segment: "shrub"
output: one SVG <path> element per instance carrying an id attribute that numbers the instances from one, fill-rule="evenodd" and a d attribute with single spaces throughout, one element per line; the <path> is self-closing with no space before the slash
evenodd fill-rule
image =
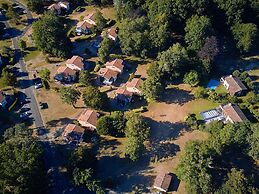
<path id="1" fill-rule="evenodd" d="M 198 87 L 195 92 L 194 94 L 195 98 L 207 98 L 208 96 L 208 90 L 202 87 Z"/>
<path id="2" fill-rule="evenodd" d="M 197 72 L 198 71 L 191 71 L 187 73 L 184 75 L 183 83 L 184 82 L 186 84 L 188 84 L 192 86 L 196 86 L 199 82 L 199 76 Z"/>

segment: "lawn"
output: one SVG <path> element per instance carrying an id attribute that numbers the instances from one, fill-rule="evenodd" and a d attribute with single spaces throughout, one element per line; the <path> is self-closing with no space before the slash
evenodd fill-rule
<path id="1" fill-rule="evenodd" d="M 11 47 L 12 45 L 12 40 L 10 39 L 6 39 L 4 40 L 0 40 L 0 49 L 5 46 L 7 47 Z"/>
<path id="2" fill-rule="evenodd" d="M 29 61 L 34 59 L 38 56 L 40 55 L 40 51 L 36 49 L 30 51 L 29 52 L 25 51 L 25 56 L 24 54 L 25 61 Z"/>
<path id="3" fill-rule="evenodd" d="M 224 94 L 228 93 L 228 92 L 224 86 L 223 85 L 219 85 L 216 89 L 217 90 L 215 90 L 217 94 Z"/>
<path id="4" fill-rule="evenodd" d="M 190 111 L 187 111 L 195 114 L 196 114 L 197 119 L 201 119 L 201 117 L 200 112 L 215 108 L 219 106 L 219 103 L 213 102 L 209 100 L 203 99 L 197 99 L 192 101 L 186 105 L 188 110 Z"/>

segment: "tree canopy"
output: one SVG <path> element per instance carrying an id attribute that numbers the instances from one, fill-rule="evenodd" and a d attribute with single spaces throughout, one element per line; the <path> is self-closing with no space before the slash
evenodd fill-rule
<path id="1" fill-rule="evenodd" d="M 77 90 L 71 87 L 62 87 L 59 91 L 60 98 L 61 98 L 63 102 L 73 106 L 74 108 L 77 101 L 78 101 L 81 95 L 81 93 Z"/>

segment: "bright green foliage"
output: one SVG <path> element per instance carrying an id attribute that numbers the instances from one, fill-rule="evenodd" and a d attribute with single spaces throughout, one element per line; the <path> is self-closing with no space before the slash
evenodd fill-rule
<path id="1" fill-rule="evenodd" d="M 139 157 L 144 147 L 144 141 L 149 137 L 150 129 L 147 124 L 144 120 L 142 116 L 136 113 L 135 113 L 132 112 L 127 115 L 127 119 L 126 126 L 125 134 L 128 139 L 125 149 L 125 154 L 129 156 L 129 157 L 132 161 L 136 161 Z"/>
<path id="2" fill-rule="evenodd" d="M 97 10 L 94 16 L 94 18 L 96 22 L 96 27 L 98 31 L 102 31 L 104 27 L 105 27 L 107 22 L 105 18 L 103 17 L 102 13 L 98 10 Z"/>
<path id="3" fill-rule="evenodd" d="M 64 28 L 64 26 L 58 17 L 52 13 L 45 13 L 42 18 L 36 22 L 33 23 L 33 38 L 38 49 L 50 55 L 63 58 L 68 56 L 70 53 L 71 44 L 70 39 L 65 35 L 67 34 Z"/>
<path id="4" fill-rule="evenodd" d="M 193 15 L 190 19 L 187 20 L 185 30 L 186 34 L 185 35 L 185 40 L 188 45 L 188 49 L 195 50 L 193 51 L 198 51 L 201 49 L 205 42 L 206 38 L 212 35 L 213 33 L 213 31 L 210 20 L 208 17 L 204 16 Z"/>
<path id="5" fill-rule="evenodd" d="M 16 78 L 10 70 L 10 68 L 9 70 L 6 66 L 5 68 L 3 68 L 0 78 L 0 88 L 3 88 L 9 86 L 13 86 L 15 85 L 17 81 Z"/>
<path id="6" fill-rule="evenodd" d="M 108 102 L 108 98 L 106 93 L 103 93 L 99 91 L 99 89 L 89 85 L 90 86 L 86 86 L 83 92 L 83 98 L 84 104 L 88 107 L 95 109 L 102 109 L 106 107 Z"/>
<path id="7" fill-rule="evenodd" d="M 25 41 L 22 39 L 20 39 L 19 42 L 19 48 L 20 46 L 21 50 L 25 50 L 27 47 L 26 41 Z"/>
<path id="8" fill-rule="evenodd" d="M 104 37 L 103 41 L 102 41 L 99 49 L 98 50 L 98 56 L 99 56 L 102 63 L 104 63 L 109 59 L 109 55 L 112 47 L 112 41 L 106 37 Z"/>
<path id="9" fill-rule="evenodd" d="M 194 141 L 192 142 L 188 142 L 185 147 L 184 153 L 181 157 L 180 160 L 180 164 L 178 165 L 176 173 L 178 177 L 186 182 L 190 193 L 210 193 L 212 190 L 212 178 L 210 174 L 209 173 L 209 167 L 212 163 L 212 158 L 211 158 L 213 153 L 207 145 L 206 143 Z"/>
<path id="10" fill-rule="evenodd" d="M 178 43 L 176 43 L 167 50 L 159 54 L 158 57 L 160 69 L 165 73 L 170 75 L 170 77 L 177 77 L 182 73 L 183 69 L 187 64 L 188 60 L 188 55 L 186 49 L 183 47 Z"/>
<path id="11" fill-rule="evenodd" d="M 36 193 L 41 194 L 45 192 L 46 187 L 45 176 L 42 158 L 43 151 L 39 143 L 33 140 L 26 134 L 21 135 L 22 129 L 22 125 L 13 129 L 15 133 L 13 137 L 9 136 L 7 140 L 0 145 L 0 193 L 27 194 L 34 194 Z M 23 128 L 25 132 L 28 129 Z"/>
<path id="12" fill-rule="evenodd" d="M 111 115 L 106 115 L 97 120 L 97 133 L 100 135 L 107 135 L 118 136 L 122 136 L 124 133 L 125 125 L 125 121 L 123 112 L 117 111 L 115 111 L 110 114 Z"/>
<path id="13" fill-rule="evenodd" d="M 85 70 L 84 71 L 80 71 L 79 74 L 79 83 L 85 85 L 89 85 L 90 84 L 90 80 L 91 76 L 89 72 L 90 71 Z"/>
<path id="14" fill-rule="evenodd" d="M 50 79 L 50 70 L 46 68 L 43 69 L 39 71 L 39 76 L 42 80 L 47 81 L 51 80 Z"/>
<path id="15" fill-rule="evenodd" d="M 254 42 L 257 36 L 258 32 L 256 25 L 251 23 L 243 24 L 245 23 L 237 23 L 231 28 L 234 38 L 236 41 L 237 48 L 243 53 L 244 52 L 248 52 L 252 49 L 253 45 Z"/>
<path id="16" fill-rule="evenodd" d="M 195 114 L 189 114 L 185 120 L 185 121 L 189 127 L 191 127 L 193 129 L 197 129 L 198 127 L 198 121 Z"/>
<path id="17" fill-rule="evenodd" d="M 197 71 L 191 71 L 187 73 L 184 75 L 184 77 L 183 82 L 187 84 L 190 84 L 192 86 L 196 86 L 199 82 L 199 76 Z"/>
<path id="18" fill-rule="evenodd" d="M 248 141 L 250 145 L 248 151 L 249 155 L 255 160 L 259 160 L 259 142 L 258 144 L 259 140 L 259 125 L 258 123 L 251 125 L 252 133 L 247 139 L 247 141 Z"/>
<path id="19" fill-rule="evenodd" d="M 230 173 L 229 171 L 228 175 L 227 180 L 219 191 L 218 193 L 221 194 L 227 194 L 225 193 L 234 194 L 241 194 L 248 193 L 248 180 L 246 176 L 244 174 L 243 170 L 238 170 L 234 168 L 232 168 Z"/>
<path id="20" fill-rule="evenodd" d="M 149 43 L 148 38 L 149 40 L 149 34 L 147 29 L 148 27 L 148 22 L 146 18 L 145 17 L 141 17 L 133 20 L 129 20 L 127 19 L 122 21 L 119 32 L 119 37 L 121 45 L 122 52 L 125 54 L 129 55 L 133 55 L 145 57 L 149 48 Z"/>
<path id="21" fill-rule="evenodd" d="M 247 0 L 214 0 L 218 5 L 218 7 L 224 11 L 227 18 L 228 23 L 230 24 L 242 22 L 242 15 L 244 11 L 244 9 L 247 3 Z"/>
<path id="22" fill-rule="evenodd" d="M 76 102 L 79 100 L 81 93 L 77 90 L 71 87 L 64 87 L 60 89 L 59 92 L 60 97 L 64 103 L 71 105 L 74 107 L 75 107 Z"/>
<path id="23" fill-rule="evenodd" d="M 198 87 L 195 91 L 194 95 L 196 99 L 197 98 L 204 98 L 208 97 L 208 90 L 202 87 Z"/>

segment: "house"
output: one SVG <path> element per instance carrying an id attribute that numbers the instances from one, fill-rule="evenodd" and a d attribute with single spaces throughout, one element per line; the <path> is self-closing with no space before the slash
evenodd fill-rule
<path id="1" fill-rule="evenodd" d="M 173 178 L 172 175 L 171 175 L 167 173 L 159 173 L 156 178 L 154 183 L 153 187 L 158 190 L 164 192 L 168 192 Z"/>
<path id="2" fill-rule="evenodd" d="M 87 109 L 85 109 L 85 111 L 84 109 L 80 115 L 79 115 L 78 119 L 77 119 L 81 126 L 85 127 L 93 131 L 96 130 L 97 121 L 98 117 L 98 115 L 95 111 Z"/>
<path id="3" fill-rule="evenodd" d="M 230 103 L 226 105 L 221 105 L 220 108 L 222 111 L 223 115 L 225 118 L 225 122 L 229 122 L 233 123 L 242 122 L 248 119 L 246 117 L 244 114 L 237 105 Z"/>
<path id="4" fill-rule="evenodd" d="M 75 31 L 77 35 L 87 34 L 91 34 L 92 33 L 91 29 L 93 26 L 93 25 L 88 23 L 88 22 L 85 21 L 81 21 L 77 23 L 76 29 Z"/>
<path id="5" fill-rule="evenodd" d="M 95 26 L 96 25 L 95 16 L 94 18 L 94 13 L 89 13 L 91 14 L 87 14 L 83 19 L 85 21 L 90 24 Z"/>
<path id="6" fill-rule="evenodd" d="M 0 92 L 0 106 L 3 108 L 5 108 L 8 103 L 7 100 L 6 96 L 1 90 Z"/>
<path id="7" fill-rule="evenodd" d="M 62 10 L 64 10 L 68 11 L 70 9 L 69 4 L 69 2 L 65 1 L 59 1 L 61 2 L 51 4 L 48 8 L 48 10 L 49 10 L 59 15 L 61 14 Z"/>
<path id="8" fill-rule="evenodd" d="M 107 37 L 112 40 L 115 41 L 119 40 L 118 39 L 118 28 L 113 27 L 107 30 Z"/>
<path id="9" fill-rule="evenodd" d="M 85 131 L 85 129 L 79 126 L 72 124 L 68 124 L 65 128 L 63 133 L 63 137 L 65 141 L 72 142 L 81 142 L 83 140 L 83 136 Z"/>
<path id="10" fill-rule="evenodd" d="M 66 62 L 66 66 L 71 69 L 77 71 L 85 70 L 85 65 L 83 61 L 84 59 L 82 57 L 78 56 L 73 56 L 72 58 L 67 60 Z"/>
<path id="11" fill-rule="evenodd" d="M 53 3 L 55 4 L 51 4 L 47 9 L 52 12 L 53 12 L 58 15 L 60 15 L 62 10 L 61 11 L 61 6 L 57 3 Z"/>
<path id="12" fill-rule="evenodd" d="M 105 67 L 106 65 L 106 68 L 110 69 L 117 72 L 121 74 L 123 72 L 124 66 L 124 61 L 121 59 L 114 59 L 114 60 L 106 62 Z"/>
<path id="13" fill-rule="evenodd" d="M 57 71 L 56 75 L 55 75 L 54 79 L 61 82 L 67 82 L 69 83 L 75 81 L 77 77 L 77 72 L 74 70 L 66 66 L 62 66 L 58 68 Z"/>
<path id="14" fill-rule="evenodd" d="M 117 102 L 123 106 L 124 106 L 131 102 L 133 95 L 133 93 L 129 91 L 125 88 L 120 87 L 120 89 L 119 87 L 116 91 L 116 98 Z"/>
<path id="15" fill-rule="evenodd" d="M 231 75 L 230 76 L 224 77 L 223 77 L 220 79 L 226 89 L 227 89 L 231 96 L 239 96 L 244 95 L 244 94 L 247 89 L 243 83 L 242 83 L 240 79 Z"/>
<path id="16" fill-rule="evenodd" d="M 134 93 L 136 95 L 141 95 L 141 92 L 140 87 L 143 82 L 140 78 L 133 78 L 132 80 L 127 82 L 125 85 L 127 90 L 130 92 Z"/>
<path id="17" fill-rule="evenodd" d="M 116 71 L 114 71 L 108 68 L 101 68 L 98 73 L 98 77 L 99 81 L 103 83 L 103 84 L 110 85 L 114 83 L 117 79 L 119 73 Z"/>

